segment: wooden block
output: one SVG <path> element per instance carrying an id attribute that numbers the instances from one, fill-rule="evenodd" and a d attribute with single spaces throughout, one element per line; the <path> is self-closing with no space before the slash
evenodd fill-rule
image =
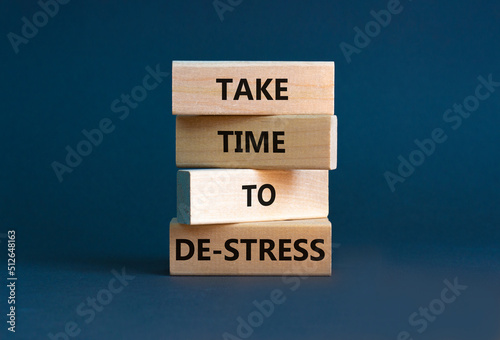
<path id="1" fill-rule="evenodd" d="M 176 219 L 172 220 L 170 226 L 170 275 L 294 275 L 327 276 L 331 275 L 331 259 L 332 255 L 331 238 L 331 225 L 327 218 L 319 219 L 244 223 L 195 226 L 179 224 Z"/>
<path id="2" fill-rule="evenodd" d="M 334 114 L 334 62 L 265 62 L 235 61 L 173 61 L 172 68 L 172 108 L 173 114 L 210 115 L 270 115 L 293 114 Z"/>
<path id="3" fill-rule="evenodd" d="M 328 216 L 328 170 L 262 170 L 240 169 L 203 169 L 201 170 L 179 170 L 177 176 L 177 216 L 180 223 L 187 224 L 201 224 L 280 220 L 289 219 L 323 218 Z"/>
<path id="4" fill-rule="evenodd" d="M 335 169 L 337 156 L 337 117 L 333 115 L 291 115 L 287 116 L 176 116 L 176 162 L 178 167 L 200 167 L 276 169 Z"/>

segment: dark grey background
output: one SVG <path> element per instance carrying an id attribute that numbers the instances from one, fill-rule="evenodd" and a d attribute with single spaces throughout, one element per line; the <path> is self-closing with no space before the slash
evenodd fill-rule
<path id="1" fill-rule="evenodd" d="M 18 265 L 17 338 L 48 339 L 47 333 L 60 333 L 71 319 L 78 324 L 80 339 L 191 338 L 222 339 L 224 331 L 237 335 L 238 317 L 246 319 L 255 308 L 251 301 L 268 299 L 272 289 L 281 289 L 287 298 L 250 336 L 256 339 L 397 339 L 400 331 L 407 331 L 416 339 L 498 339 L 500 335 L 500 241 L 498 132 L 500 96 L 498 88 L 453 130 L 454 123 L 443 121 L 443 114 L 475 93 L 480 76 L 500 82 L 500 4 L 495 1 L 402 1 L 398 12 L 362 49 L 346 58 L 339 44 L 355 45 L 355 27 L 362 29 L 374 19 L 370 12 L 386 9 L 390 1 L 222 1 L 231 7 L 220 20 L 212 1 L 74 1 L 59 6 L 59 12 L 16 52 L 8 38 L 9 31 L 20 35 L 24 16 L 31 22 L 41 6 L 33 1 L 5 1 L 0 6 L 1 57 L 0 178 L 0 233 L 16 229 Z M 175 120 L 171 113 L 171 77 L 167 77 L 124 119 L 110 108 L 112 102 L 142 83 L 148 66 L 171 72 L 171 60 L 315 60 L 336 62 L 336 111 L 339 121 L 338 169 L 330 173 L 330 218 L 334 226 L 334 272 L 331 278 L 308 278 L 295 291 L 279 277 L 205 278 L 168 277 L 168 223 L 175 214 Z M 51 165 L 55 161 L 64 162 L 67 146 L 75 148 L 84 137 L 81 131 L 95 129 L 105 117 L 116 126 L 60 183 Z M 383 174 L 388 171 L 398 175 L 399 155 L 407 159 L 417 147 L 414 141 L 428 139 L 435 128 L 442 128 L 447 138 L 392 192 Z M 445 278 L 469 287 L 421 333 L 408 322 L 410 315 L 440 296 Z M 89 297 L 96 297 L 122 267 L 136 277 L 89 323 L 75 311 Z M 0 299 L 5 316 L 7 291 L 4 287 Z M 0 236 L 0 253 L 6 254 L 6 240 Z M 4 321 L 1 332 L 10 338 Z"/>

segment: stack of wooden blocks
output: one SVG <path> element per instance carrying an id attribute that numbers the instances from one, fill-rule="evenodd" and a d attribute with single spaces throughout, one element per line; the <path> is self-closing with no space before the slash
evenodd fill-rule
<path id="1" fill-rule="evenodd" d="M 334 114 L 334 62 L 218 62 L 174 61 L 172 67 L 172 111 L 176 116 L 176 163 L 179 168 L 211 168 L 192 170 L 179 170 L 177 177 L 177 218 L 172 220 L 170 226 L 170 274 L 177 275 L 331 275 L 331 224 L 328 219 L 328 170 L 336 169 L 337 147 L 337 120 Z"/>

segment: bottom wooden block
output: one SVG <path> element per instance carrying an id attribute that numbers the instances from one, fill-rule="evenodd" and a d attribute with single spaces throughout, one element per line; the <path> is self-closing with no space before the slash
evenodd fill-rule
<path id="1" fill-rule="evenodd" d="M 331 224 L 327 218 L 317 219 L 222 224 L 202 225 L 187 225 L 181 224 L 174 218 L 170 224 L 170 275 L 293 275 L 326 276 L 331 275 Z"/>

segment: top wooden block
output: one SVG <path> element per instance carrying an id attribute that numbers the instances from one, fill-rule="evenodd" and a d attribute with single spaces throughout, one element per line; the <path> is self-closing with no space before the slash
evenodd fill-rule
<path id="1" fill-rule="evenodd" d="M 174 115 L 255 115 L 308 114 L 334 114 L 334 62 L 288 62 L 212 61 L 173 61 L 172 68 L 172 110 Z"/>

